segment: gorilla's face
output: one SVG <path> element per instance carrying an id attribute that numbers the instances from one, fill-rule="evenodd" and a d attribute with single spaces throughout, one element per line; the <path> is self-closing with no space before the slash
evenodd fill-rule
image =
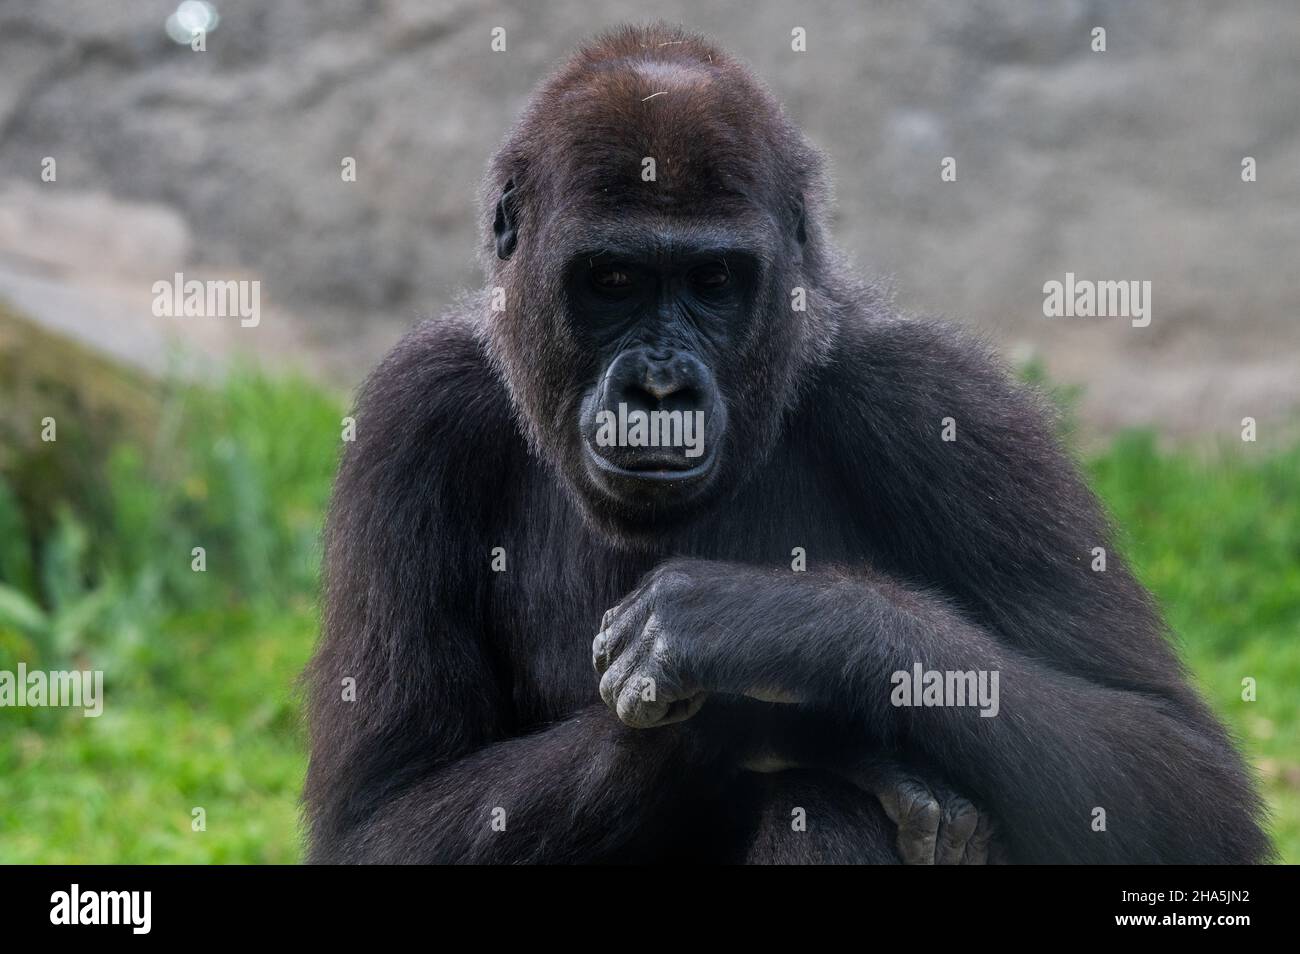
<path id="1" fill-rule="evenodd" d="M 615 247 L 580 251 L 566 264 L 565 293 L 575 330 L 595 355 L 596 376 L 586 382 L 574 421 L 586 482 L 597 492 L 630 509 L 677 510 L 704 496 L 718 479 L 727 450 L 728 408 L 725 389 L 733 376 L 725 358 L 737 349 L 752 318 L 758 262 L 746 249 L 657 234 L 651 242 L 626 241 Z"/>
<path id="2" fill-rule="evenodd" d="M 768 223 L 748 228 L 753 217 L 737 209 L 724 216 L 679 217 L 624 208 L 613 218 L 588 207 L 581 229 L 546 227 L 555 258 L 550 284 L 558 299 L 552 307 L 522 308 L 536 347 L 521 346 L 516 353 L 524 378 L 538 383 L 537 398 L 524 400 L 522 409 L 544 435 L 538 442 L 595 521 L 625 539 L 683 522 L 742 481 L 746 472 L 766 457 L 787 399 L 796 330 L 779 288 L 780 231 Z M 521 324 L 506 323 L 514 337 Z"/>
<path id="3" fill-rule="evenodd" d="M 485 223 L 490 233 L 490 284 L 500 289 L 501 305 L 490 313 L 489 344 L 534 448 L 557 471 L 590 521 L 620 541 L 659 540 L 666 525 L 685 522 L 745 479 L 771 452 L 803 371 L 827 337 L 809 264 L 815 254 L 803 211 L 806 191 L 820 192 L 812 152 L 758 89 L 728 89 L 724 78 L 692 71 L 648 72 L 634 65 L 598 73 L 599 88 L 568 89 L 564 73 L 541 93 L 489 170 Z M 733 108 L 739 101 L 767 115 L 767 127 Z M 672 88 L 669 96 L 652 96 L 661 82 Z M 655 178 L 641 175 L 653 158 Z"/>

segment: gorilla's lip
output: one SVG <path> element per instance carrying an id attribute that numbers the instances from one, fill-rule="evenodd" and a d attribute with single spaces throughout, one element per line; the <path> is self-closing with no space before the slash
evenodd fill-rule
<path id="1" fill-rule="evenodd" d="M 696 481 L 705 476 L 713 469 L 717 454 L 708 454 L 703 462 L 690 468 L 651 465 L 646 467 L 629 468 L 615 464 L 597 453 L 584 439 L 582 445 L 588 461 L 607 477 L 650 484 L 669 485 L 676 483 L 687 483 Z"/>

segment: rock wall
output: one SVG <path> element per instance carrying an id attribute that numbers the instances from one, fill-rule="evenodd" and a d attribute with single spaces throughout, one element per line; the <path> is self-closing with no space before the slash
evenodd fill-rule
<path id="1" fill-rule="evenodd" d="M 447 0 L 215 0 L 220 19 L 201 54 L 170 40 L 162 28 L 174 2 L 0 2 L 0 292 L 46 322 L 154 361 L 164 350 L 138 283 L 170 276 L 173 266 L 260 275 L 276 315 L 284 354 L 352 382 L 414 317 L 440 311 L 460 286 L 476 281 L 474 191 L 484 163 L 537 80 L 581 38 L 604 26 L 654 15 L 706 31 L 752 65 L 832 160 L 839 202 L 834 231 L 864 270 L 893 277 L 902 305 L 970 321 L 1017 355 L 1037 351 L 1057 376 L 1087 385 L 1084 416 L 1098 428 L 1152 421 L 1172 431 L 1217 431 L 1246 414 L 1282 416 L 1300 400 L 1300 344 L 1294 275 L 1300 219 L 1300 11 L 1293 0 L 1097 0 L 748 3 L 623 0 L 512 3 Z M 1050 321 L 1042 316 L 1043 284 L 1069 271 L 1087 278 L 1150 280 L 1153 290 L 1153 324 Z M 206 348 L 240 347 L 237 333 L 200 335 Z M 1258 160 L 1258 182 L 1241 182 L 1242 157 Z M 493 26 L 506 27 L 507 52 L 488 49 Z M 944 156 L 957 159 L 957 182 L 939 181 Z M 41 160 L 56 157 L 57 182 L 40 182 Z M 790 50 L 795 25 L 807 29 L 808 52 Z M 357 159 L 357 182 L 341 181 L 343 156 Z M 1106 29 L 1106 53 L 1089 48 L 1097 25 Z"/>

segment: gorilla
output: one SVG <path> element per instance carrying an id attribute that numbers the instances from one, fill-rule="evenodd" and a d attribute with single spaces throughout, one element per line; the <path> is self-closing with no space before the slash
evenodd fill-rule
<path id="1" fill-rule="evenodd" d="M 700 36 L 662 25 L 615 30 L 583 47 L 540 87 L 490 164 L 481 190 L 484 289 L 406 335 L 364 384 L 326 525 L 322 637 L 309 671 L 310 764 L 304 794 L 312 862 L 769 863 L 1260 862 L 1270 855 L 1259 798 L 1232 741 L 1188 683 L 1154 604 L 1119 558 L 1101 509 L 1058 442 L 1043 400 L 1014 383 L 986 348 L 942 323 L 897 314 L 881 287 L 855 277 L 827 233 L 828 189 L 823 159 L 746 69 Z"/>

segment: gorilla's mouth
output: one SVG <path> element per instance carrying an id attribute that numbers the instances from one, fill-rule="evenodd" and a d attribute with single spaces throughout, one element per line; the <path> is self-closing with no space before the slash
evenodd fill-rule
<path id="1" fill-rule="evenodd" d="M 726 430 L 727 412 L 710 368 L 692 352 L 666 346 L 643 345 L 620 350 L 580 402 L 576 419 L 586 481 L 605 496 L 637 508 L 649 504 L 653 509 L 676 508 L 698 497 L 712 481 L 717 469 L 720 444 Z"/>
<path id="2" fill-rule="evenodd" d="M 632 489 L 636 486 L 671 488 L 675 486 L 685 489 L 707 477 L 715 465 L 717 455 L 709 452 L 699 464 L 679 454 L 653 451 L 621 455 L 617 462 L 597 451 L 585 438 L 582 444 L 588 463 L 612 490 Z"/>

